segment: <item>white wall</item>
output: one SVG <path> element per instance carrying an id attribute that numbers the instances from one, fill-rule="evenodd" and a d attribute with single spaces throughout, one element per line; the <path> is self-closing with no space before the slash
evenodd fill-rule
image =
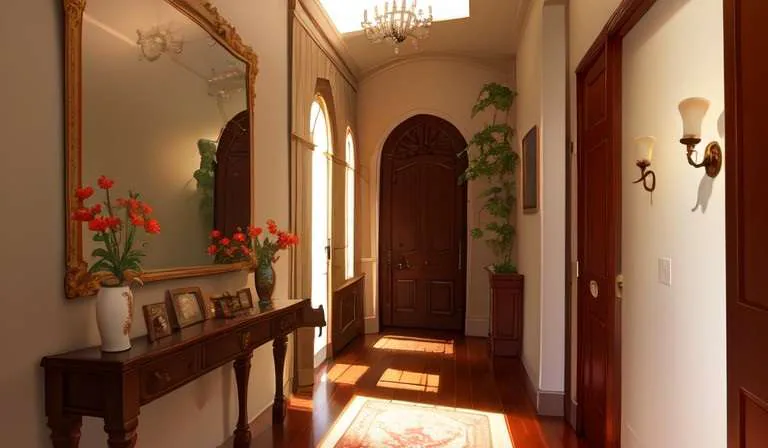
<path id="1" fill-rule="evenodd" d="M 367 275 L 365 307 L 367 331 L 378 331 L 377 289 L 378 251 L 378 211 L 380 156 L 386 138 L 396 126 L 411 116 L 422 113 L 435 115 L 453 123 L 467 140 L 487 122 L 488 116 L 471 117 L 471 110 L 483 85 L 489 82 L 506 83 L 515 89 L 514 81 L 507 68 L 482 64 L 472 60 L 447 57 L 428 57 L 412 60 L 390 67 L 361 81 L 358 96 L 358 134 L 361 177 L 359 239 L 363 270 Z M 468 249 L 468 305 L 466 311 L 466 334 L 485 337 L 488 333 L 488 316 L 489 296 L 487 274 L 482 267 L 493 263 L 493 256 L 483 241 L 470 241 Z M 482 187 L 477 183 L 469 183 L 468 228 L 476 226 L 480 219 L 479 205 L 476 196 Z M 509 121 L 514 124 L 514 114 Z"/>
<path id="2" fill-rule="evenodd" d="M 533 384 L 538 388 L 540 375 L 541 341 L 541 281 L 542 259 L 541 235 L 542 213 L 524 214 L 520 209 L 523 205 L 518 202 L 517 232 L 518 250 L 518 271 L 525 276 L 524 305 L 523 363 Z M 535 0 L 530 7 L 529 13 L 518 49 L 517 58 L 518 103 L 517 108 L 517 122 L 518 142 L 534 126 L 541 127 L 542 113 L 542 79 L 543 61 L 542 52 L 543 0 Z M 539 175 L 544 176 L 539 165 Z"/>
<path id="3" fill-rule="evenodd" d="M 704 121 L 701 151 L 708 142 L 716 140 L 727 150 L 718 131 L 718 121 L 724 109 L 722 0 L 668 0 L 658 2 L 625 38 L 623 46 L 622 263 L 624 275 L 622 385 L 623 446 L 629 448 L 653 446 L 717 448 L 726 446 L 725 240 L 725 170 L 713 181 L 700 169 L 692 169 L 686 161 L 684 147 L 679 143 L 682 127 L 677 105 L 685 97 L 704 96 L 712 102 Z M 657 187 L 652 199 L 641 187 L 629 183 L 638 176 L 633 138 L 647 135 L 658 138 L 652 166 L 656 173 Z M 658 282 L 658 259 L 662 257 L 672 258 L 672 286 L 668 287 Z M 703 191 L 711 195 L 697 211 L 691 211 Z"/>
<path id="4" fill-rule="evenodd" d="M 518 127 L 521 139 L 533 125 L 538 126 L 539 138 L 539 208 L 535 214 L 523 213 L 522 204 L 518 207 L 518 239 L 520 243 L 520 272 L 526 277 L 525 286 L 523 360 L 532 383 L 537 390 L 547 393 L 562 394 L 564 389 L 565 314 L 565 219 L 566 105 L 566 9 L 564 3 L 553 1 L 537 1 L 532 4 L 518 53 L 518 76 L 520 95 L 518 107 Z"/>
<path id="5" fill-rule="evenodd" d="M 0 356 L 4 360 L 0 375 L 0 416 L 0 431 L 5 445 L 26 448 L 51 446 L 44 418 L 42 370 L 38 365 L 42 356 L 98 343 L 93 299 L 65 300 L 63 292 L 64 262 L 64 167 L 62 35 L 63 21 L 60 3 L 13 0 L 13 14 L 0 14 L 0 37 L 5 42 L 23 42 L 23 45 L 6 45 L 3 51 L 9 63 L 2 71 L 0 131 L 6 142 L 1 146 L 4 174 L 0 178 L 0 206 L 8 219 L 0 235 L 3 294 L 0 299 L 4 311 L 0 328 Z M 269 216 L 286 223 L 288 216 L 287 72 L 286 1 L 259 3 L 219 0 L 220 11 L 236 25 L 245 41 L 252 45 L 260 57 L 254 136 L 255 146 L 255 219 L 260 222 Z M 224 367 L 141 409 L 138 447 L 177 446 L 208 448 L 217 446 L 231 434 L 236 420 L 233 369 Z M 273 398 L 272 349 L 267 345 L 254 353 L 250 393 L 250 415 L 255 417 Z M 197 284 L 208 294 L 241 286 L 246 280 L 242 274 L 152 284 L 136 292 L 137 307 L 163 299 L 164 289 Z M 101 420 L 85 419 L 81 447 L 104 447 Z M 288 289 L 287 256 L 278 265 L 277 297 L 286 296 Z M 146 331 L 140 317 L 134 324 L 132 336 L 139 336 Z"/>

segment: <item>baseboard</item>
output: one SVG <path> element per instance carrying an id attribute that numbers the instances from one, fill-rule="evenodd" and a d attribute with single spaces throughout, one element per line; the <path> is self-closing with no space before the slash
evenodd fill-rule
<path id="1" fill-rule="evenodd" d="M 572 428 L 577 429 L 578 415 L 578 404 L 572 398 L 568 400 L 570 408 L 567 421 L 571 426 Z"/>
<path id="2" fill-rule="evenodd" d="M 564 416 L 565 396 L 563 392 L 553 391 L 544 391 L 537 388 L 531 378 L 528 368 L 523 361 L 524 368 L 526 375 L 525 388 L 528 396 L 534 407 L 539 415 L 548 416 L 555 416 L 560 417 Z"/>
<path id="3" fill-rule="evenodd" d="M 538 390 L 538 408 L 537 410 L 539 415 L 560 417 L 564 416 L 565 396 L 563 392 L 549 391 L 544 391 Z"/>
<path id="4" fill-rule="evenodd" d="M 469 336 L 484 337 L 488 338 L 489 330 L 489 320 L 486 318 L 467 318 L 465 322 L 465 335 Z"/>
<path id="5" fill-rule="evenodd" d="M 318 352 L 314 354 L 314 367 L 318 367 L 319 366 L 324 362 L 325 362 L 328 356 L 327 357 L 328 350 L 328 346 L 326 345 Z"/>
<path id="6" fill-rule="evenodd" d="M 365 334 L 375 334 L 379 333 L 379 319 L 377 315 L 372 317 L 368 317 L 364 318 L 364 328 Z"/>

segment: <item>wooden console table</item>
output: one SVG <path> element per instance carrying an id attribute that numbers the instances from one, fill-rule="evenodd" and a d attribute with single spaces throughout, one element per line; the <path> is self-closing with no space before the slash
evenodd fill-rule
<path id="1" fill-rule="evenodd" d="M 283 392 L 283 374 L 288 334 L 300 327 L 322 327 L 326 324 L 322 307 L 313 310 L 309 299 L 276 301 L 267 309 L 252 309 L 249 314 L 230 319 L 209 320 L 186 328 L 154 343 L 149 343 L 145 337 L 134 339 L 131 350 L 118 353 L 104 353 L 95 347 L 43 358 L 41 365 L 45 370 L 45 407 L 54 448 L 75 448 L 79 445 L 82 416 L 103 417 L 110 448 L 128 448 L 136 446 L 138 419 L 140 407 L 233 360 L 238 393 L 239 416 L 235 432 L 235 447 L 248 447 L 251 439 L 247 411 L 248 382 L 253 350 L 271 340 L 273 345 L 276 390 L 273 411 L 273 423 L 281 424 L 285 416 L 285 402 Z"/>

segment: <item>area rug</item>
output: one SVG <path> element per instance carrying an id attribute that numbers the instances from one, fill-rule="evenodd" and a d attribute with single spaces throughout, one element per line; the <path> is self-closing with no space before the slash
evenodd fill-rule
<path id="1" fill-rule="evenodd" d="M 317 448 L 514 448 L 503 415 L 472 410 L 420 404 L 356 396 L 350 402 Z"/>

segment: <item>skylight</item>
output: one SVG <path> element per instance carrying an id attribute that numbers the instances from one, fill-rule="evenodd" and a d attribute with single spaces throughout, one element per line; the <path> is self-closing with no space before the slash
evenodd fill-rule
<path id="1" fill-rule="evenodd" d="M 367 0 L 319 0 L 340 33 L 348 33 L 362 30 L 363 11 L 367 8 L 369 12 L 369 19 L 373 14 L 374 6 L 378 5 L 380 10 L 383 10 L 385 1 Z M 433 8 L 433 20 L 437 22 L 470 17 L 469 0 L 418 0 L 418 9 L 424 9 L 425 15 L 430 4 Z M 410 6 L 413 0 L 406 0 L 406 6 Z"/>

